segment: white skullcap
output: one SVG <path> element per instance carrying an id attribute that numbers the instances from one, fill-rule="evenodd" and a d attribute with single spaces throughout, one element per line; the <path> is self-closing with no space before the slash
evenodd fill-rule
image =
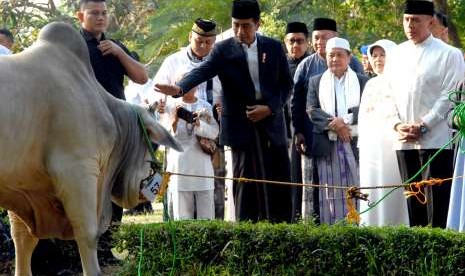
<path id="1" fill-rule="evenodd" d="M 350 52 L 351 52 L 350 46 L 349 42 L 345 39 L 337 37 L 332 37 L 334 38 L 329 39 L 326 44 L 326 52 L 330 52 L 331 50 L 335 48 L 339 48 L 344 49 Z"/>

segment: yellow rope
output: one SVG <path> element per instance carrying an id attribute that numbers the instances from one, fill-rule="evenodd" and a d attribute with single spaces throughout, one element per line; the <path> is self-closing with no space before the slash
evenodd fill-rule
<path id="1" fill-rule="evenodd" d="M 353 202 L 357 199 L 365 199 L 369 196 L 366 194 L 362 194 L 357 187 L 351 187 L 347 190 L 346 199 L 346 200 L 348 208 L 348 213 L 345 219 L 349 222 L 347 223 L 359 224 L 361 219 L 359 213 L 357 212 L 356 205 L 357 204 Z"/>
<path id="2" fill-rule="evenodd" d="M 420 203 L 424 205 L 428 202 L 426 197 L 424 193 L 424 188 L 425 186 L 429 186 L 442 185 L 444 181 L 446 181 L 449 179 L 441 179 L 433 178 L 433 179 L 416 182 L 410 184 L 407 191 L 403 192 L 406 197 L 406 198 L 415 197 Z"/>
<path id="3" fill-rule="evenodd" d="M 169 181 L 171 176 L 171 173 L 169 172 L 166 172 L 162 173 L 162 181 L 160 186 L 159 193 L 156 195 L 160 198 L 162 198 L 165 194 L 167 190 Z"/>
<path id="4" fill-rule="evenodd" d="M 294 186 L 309 187 L 322 188 L 339 189 L 349 190 L 352 186 L 340 186 L 323 184 L 303 183 L 288 182 L 282 181 L 278 181 L 259 179 L 243 178 L 245 177 L 237 178 L 231 177 L 211 176 L 197 175 L 180 173 L 166 172 L 173 175 L 198 178 L 230 180 L 240 182 L 247 182 L 262 183 Z M 399 188 L 402 187 L 407 188 L 413 184 L 424 182 L 433 181 L 433 180 L 425 180 L 418 182 L 414 182 L 407 184 L 395 184 L 389 185 L 369 186 L 365 186 L 357 187 L 358 190 L 381 189 Z M 463 178 L 465 176 L 457 176 L 453 177 L 444 179 L 433 179 L 435 181 L 439 181 L 443 182 L 451 180 Z"/>
<path id="5" fill-rule="evenodd" d="M 424 180 L 407 184 L 387 185 L 383 186 L 361 187 L 333 186 L 322 184 L 314 184 L 300 183 L 277 181 L 258 179 L 226 177 L 214 176 L 207 176 L 179 173 L 165 172 L 163 175 L 162 184 L 160 188 L 160 195 L 164 195 L 166 191 L 170 177 L 174 175 L 189 177 L 212 179 L 217 179 L 237 181 L 242 183 L 249 182 L 274 184 L 283 185 L 308 187 L 323 188 L 342 189 L 347 190 L 346 197 L 346 201 L 348 208 L 348 213 L 346 218 L 349 223 L 360 224 L 360 215 L 357 211 L 354 201 L 359 200 L 369 201 L 368 198 L 368 194 L 361 193 L 360 190 L 365 189 L 374 189 L 397 188 L 403 187 L 407 189 L 404 193 L 407 198 L 414 197 L 422 204 L 426 204 L 427 200 L 423 191 L 425 186 L 430 186 L 441 185 L 446 181 L 462 178 L 465 176 L 459 176 L 451 178 L 439 179 L 434 178 L 429 180 Z"/>

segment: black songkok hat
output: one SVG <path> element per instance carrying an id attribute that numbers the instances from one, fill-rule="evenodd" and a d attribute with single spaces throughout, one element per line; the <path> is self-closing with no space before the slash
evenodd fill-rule
<path id="1" fill-rule="evenodd" d="M 255 0 L 234 0 L 232 8 L 232 15 L 231 13 L 232 18 L 241 19 L 251 19 L 249 18 L 258 19 L 260 18 L 260 10 L 258 2 Z"/>
<path id="2" fill-rule="evenodd" d="M 405 7 L 404 14 L 423 15 L 429 15 L 433 16 L 434 14 L 434 6 L 433 2 L 428 1 L 412 0 L 407 0 L 406 3 Z"/>
<path id="3" fill-rule="evenodd" d="M 192 31 L 202 36 L 206 36 L 207 37 L 216 35 L 216 23 L 213 21 L 199 18 L 195 20 L 195 21 L 192 28 Z"/>
<path id="4" fill-rule="evenodd" d="M 313 29 L 314 31 L 319 30 L 329 30 L 337 32 L 337 25 L 335 20 L 327 18 L 315 18 L 313 24 Z"/>
<path id="5" fill-rule="evenodd" d="M 286 33 L 286 34 L 291 33 L 303 33 L 306 35 L 308 35 L 308 30 L 306 24 L 301 22 L 291 22 L 287 24 Z"/>

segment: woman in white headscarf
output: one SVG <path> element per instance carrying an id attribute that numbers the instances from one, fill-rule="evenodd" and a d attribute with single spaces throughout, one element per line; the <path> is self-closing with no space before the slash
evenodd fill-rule
<path id="1" fill-rule="evenodd" d="M 395 132 L 385 123 L 393 113 L 390 96 L 383 75 L 385 61 L 389 56 L 391 49 L 397 45 L 390 40 L 382 39 L 369 46 L 368 51 L 369 60 L 377 76 L 369 80 L 366 86 L 362 96 L 359 112 L 359 123 L 358 127 L 359 133 L 360 177 L 360 186 L 365 187 L 398 184 L 402 183 L 398 167 L 396 156 L 392 146 L 393 140 L 395 137 Z M 374 208 L 367 212 L 361 215 L 361 225 L 379 226 L 403 224 L 409 225 L 406 201 L 403 195 L 404 189 L 400 188 L 389 195 Z M 365 190 L 369 195 L 369 200 L 373 203 L 378 201 L 387 193 L 393 189 L 374 189 L 370 190 Z M 368 209 L 368 203 L 363 200 L 360 204 L 360 209 L 362 212 Z"/>

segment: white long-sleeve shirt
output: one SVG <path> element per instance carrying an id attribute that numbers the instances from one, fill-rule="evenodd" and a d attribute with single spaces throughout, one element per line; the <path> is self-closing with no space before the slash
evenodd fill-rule
<path id="1" fill-rule="evenodd" d="M 193 57 L 189 47 L 186 47 L 175 53 L 167 57 L 163 62 L 161 66 L 154 77 L 153 83 L 169 84 L 174 85 L 182 73 L 189 72 L 195 68 L 199 67 L 203 62 Z M 217 103 L 221 102 L 221 98 L 222 92 L 221 83 L 216 75 L 212 80 L 213 82 L 212 92 L 213 96 L 213 105 Z M 197 86 L 196 98 L 197 97 L 207 102 L 207 81 Z M 163 94 L 156 92 L 160 98 L 166 97 Z"/>
<path id="2" fill-rule="evenodd" d="M 398 150 L 419 149 L 439 149 L 451 139 L 451 131 L 446 120 L 447 114 L 452 106 L 448 99 L 448 94 L 464 76 L 465 70 L 463 55 L 458 49 L 446 44 L 430 35 L 426 40 L 416 45 L 410 40 L 398 45 L 387 58 L 384 73 L 393 97 L 397 116 L 389 123 L 393 129 L 396 123 L 425 123 L 428 131 L 422 135 L 419 141 L 415 142 L 403 143 L 398 141 L 394 142 L 394 149 Z"/>
<path id="3" fill-rule="evenodd" d="M 167 156 L 167 171 L 179 173 L 198 175 L 213 176 L 214 174 L 211 156 L 202 150 L 196 135 L 200 135 L 207 138 L 215 139 L 218 134 L 218 125 L 213 117 L 211 105 L 203 100 L 199 99 L 194 103 L 184 103 L 181 98 L 172 100 L 166 107 L 165 112 L 162 114 L 161 121 L 164 126 L 171 131 L 174 137 L 183 146 L 183 152 L 179 152 L 169 149 Z M 170 180 L 169 187 L 170 191 L 193 191 L 214 190 L 214 179 L 197 178 L 173 175 Z M 171 125 L 174 119 L 176 108 L 179 105 L 192 112 L 196 112 L 203 111 L 208 113 L 211 119 L 207 122 L 202 120 L 200 126 L 195 126 L 181 119 L 177 121 L 176 131 L 174 131 Z"/>

